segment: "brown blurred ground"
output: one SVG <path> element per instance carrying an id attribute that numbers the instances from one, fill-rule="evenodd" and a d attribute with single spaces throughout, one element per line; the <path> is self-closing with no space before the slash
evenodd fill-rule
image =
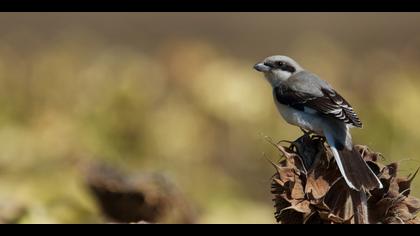
<path id="1" fill-rule="evenodd" d="M 200 210 L 199 223 L 238 222 L 274 223 L 274 217 L 269 189 L 272 170 L 264 156 L 276 160 L 278 155 L 263 139 L 267 135 L 276 140 L 285 139 L 293 140 L 299 136 L 299 130 L 284 123 L 279 117 L 272 103 L 270 88 L 252 68 L 254 63 L 270 54 L 285 54 L 294 58 L 307 68 L 327 80 L 352 103 L 365 125 L 364 129 L 352 131 L 356 143 L 363 143 L 384 154 L 386 163 L 397 160 L 401 162 L 401 172 L 405 175 L 416 170 L 420 163 L 417 145 L 420 141 L 420 127 L 416 124 L 420 113 L 420 34 L 419 13 L 145 13 L 0 13 L 0 199 L 27 206 L 22 222 L 32 223 L 39 222 L 100 222 L 99 211 L 85 186 L 78 167 L 87 160 L 105 160 L 119 166 L 138 171 L 154 171 L 168 176 Z M 419 196 L 420 180 L 415 180 L 413 194 Z"/>

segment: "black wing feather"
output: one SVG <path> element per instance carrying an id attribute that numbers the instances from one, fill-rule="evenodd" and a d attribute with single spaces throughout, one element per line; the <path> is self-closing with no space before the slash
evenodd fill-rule
<path id="1" fill-rule="evenodd" d="M 277 101 L 281 103 L 292 107 L 299 110 L 303 111 L 305 107 L 310 108 L 328 117 L 334 118 L 356 127 L 362 127 L 362 124 L 360 120 L 349 103 L 340 95 L 336 91 L 329 89 L 321 88 L 322 96 L 318 96 L 308 93 L 295 91 L 285 86 L 279 86 L 274 89 Z"/>

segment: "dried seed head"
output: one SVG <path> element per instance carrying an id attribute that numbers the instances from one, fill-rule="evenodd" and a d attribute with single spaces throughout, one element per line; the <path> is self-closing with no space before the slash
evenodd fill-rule
<path id="1" fill-rule="evenodd" d="M 277 222 L 285 224 L 319 223 L 336 224 L 354 223 L 352 203 L 349 190 L 336 165 L 329 148 L 320 137 L 305 135 L 295 141 L 288 147 L 277 145 L 278 150 L 286 157 L 279 163 L 272 163 L 276 168 L 276 172 L 273 178 L 271 190 L 275 207 L 275 217 Z M 410 195 L 410 185 L 417 172 L 410 177 L 397 177 L 398 163 L 383 165 L 378 160 L 381 154 L 369 150 L 366 146 L 356 145 L 355 147 L 361 154 L 373 171 L 379 176 L 384 188 L 370 191 L 367 203 L 370 223 L 382 223 L 386 224 L 397 223 L 405 223 L 412 224 L 420 222 L 416 216 L 420 209 L 420 200 Z"/>

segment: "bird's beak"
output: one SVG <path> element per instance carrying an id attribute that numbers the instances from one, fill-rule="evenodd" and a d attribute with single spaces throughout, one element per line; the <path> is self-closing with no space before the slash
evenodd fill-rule
<path id="1" fill-rule="evenodd" d="M 260 72 L 268 72 L 270 69 L 270 67 L 265 65 L 262 63 L 258 63 L 254 65 L 254 69 Z"/>

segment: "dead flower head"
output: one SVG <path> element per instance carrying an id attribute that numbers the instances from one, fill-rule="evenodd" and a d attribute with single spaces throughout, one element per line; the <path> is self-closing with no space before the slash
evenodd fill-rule
<path id="1" fill-rule="evenodd" d="M 272 187 L 271 191 L 274 197 L 275 209 L 275 218 L 280 223 L 287 224 L 318 223 L 335 224 L 354 223 L 353 208 L 349 190 L 340 174 L 330 150 L 321 137 L 305 135 L 295 141 L 288 147 L 273 143 L 284 156 L 279 163 L 273 163 L 277 171 L 272 179 Z M 394 163 L 384 165 L 378 162 L 379 153 L 373 152 L 365 146 L 354 146 L 361 154 L 373 171 L 378 174 L 384 188 L 369 191 L 367 204 L 370 223 L 382 223 L 386 224 L 397 223 L 405 223 L 412 224 L 420 222 L 416 215 L 420 209 L 420 200 L 410 195 L 410 185 L 417 172 L 411 176 L 405 177 L 397 176 L 398 164 Z"/>

